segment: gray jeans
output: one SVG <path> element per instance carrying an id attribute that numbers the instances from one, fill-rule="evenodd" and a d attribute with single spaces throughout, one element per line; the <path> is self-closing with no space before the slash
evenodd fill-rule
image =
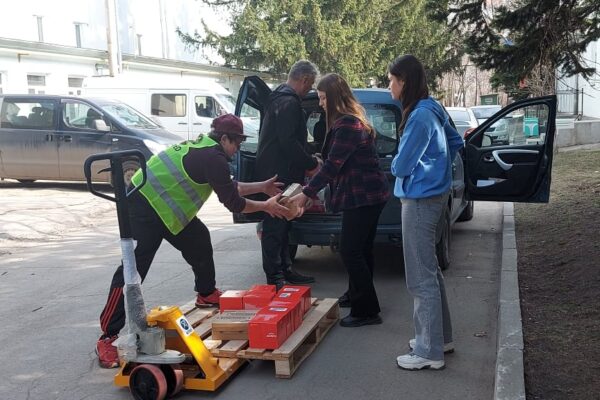
<path id="1" fill-rule="evenodd" d="M 421 357 L 432 360 L 444 360 L 443 344 L 452 342 L 452 329 L 443 276 L 438 263 L 435 250 L 436 228 L 448 199 L 448 194 L 428 198 L 416 199 L 402 199 L 402 223 L 405 272 L 407 287 L 414 300 L 414 312 L 413 316 L 416 342 L 413 353 Z"/>

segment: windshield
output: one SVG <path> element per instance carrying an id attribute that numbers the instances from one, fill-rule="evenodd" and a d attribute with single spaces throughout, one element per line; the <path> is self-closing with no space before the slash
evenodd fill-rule
<path id="1" fill-rule="evenodd" d="M 499 106 L 497 107 L 473 108 L 471 109 L 477 119 L 486 119 L 490 117 L 500 110 L 502 108 Z"/>
<path id="2" fill-rule="evenodd" d="M 127 127 L 141 129 L 155 129 L 159 128 L 158 125 L 153 122 L 142 114 L 127 105 L 121 103 L 119 104 L 109 104 L 102 106 L 102 109 Z"/>
<path id="3" fill-rule="evenodd" d="M 452 119 L 455 123 L 462 122 L 467 122 L 470 120 L 469 115 L 467 111 L 457 110 L 448 110 L 448 112 Z"/>
<path id="4" fill-rule="evenodd" d="M 235 109 L 235 100 L 232 95 L 228 94 L 216 94 L 216 96 L 227 113 L 233 113 Z"/>

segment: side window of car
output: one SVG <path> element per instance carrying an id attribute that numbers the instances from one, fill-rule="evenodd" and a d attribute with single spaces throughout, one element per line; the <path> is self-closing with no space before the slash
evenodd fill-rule
<path id="1" fill-rule="evenodd" d="M 209 96 L 195 96 L 194 102 L 195 104 L 196 114 L 201 117 L 215 118 L 221 114 L 222 112 L 221 108 L 214 98 Z"/>
<path id="2" fill-rule="evenodd" d="M 64 101 L 63 122 L 66 127 L 77 129 L 96 129 L 95 120 L 103 120 L 101 113 L 89 105 L 88 104 L 76 101 Z"/>
<path id="3" fill-rule="evenodd" d="M 482 147 L 499 146 L 510 146 L 539 145 L 545 143 L 546 131 L 548 124 L 549 111 L 547 106 L 543 104 L 537 104 L 516 109 L 504 115 L 485 130 L 482 142 Z"/>
<path id="4" fill-rule="evenodd" d="M 377 150 L 380 156 L 392 154 L 397 150 L 398 143 L 397 142 L 398 113 L 393 108 L 389 108 L 382 105 L 368 105 L 366 108 L 366 114 L 369 122 L 375 130 L 377 135 L 376 140 L 376 144 Z"/>
<path id="5" fill-rule="evenodd" d="M 54 128 L 54 112 L 55 106 L 54 102 L 48 101 L 20 101 L 22 100 L 14 101 L 5 99 L 2 104 L 2 108 L 0 111 L 0 128 L 27 129 L 38 129 L 45 130 Z"/>
<path id="6" fill-rule="evenodd" d="M 246 141 L 242 142 L 240 149 L 242 151 L 256 153 L 258 145 L 258 139 L 260 127 L 260 111 L 257 109 L 252 107 L 246 103 L 244 103 L 241 108 L 240 113 L 240 117 L 242 120 L 244 128 L 244 134 L 248 135 Z"/>
<path id="7" fill-rule="evenodd" d="M 182 117 L 186 115 L 187 96 L 184 94 L 174 94 L 156 93 L 151 95 L 151 114 L 160 117 Z"/>

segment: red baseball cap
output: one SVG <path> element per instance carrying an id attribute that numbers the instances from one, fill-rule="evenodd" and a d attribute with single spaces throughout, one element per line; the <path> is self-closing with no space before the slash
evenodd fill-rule
<path id="1" fill-rule="evenodd" d="M 211 127 L 215 132 L 223 134 L 234 135 L 246 138 L 249 136 L 243 134 L 243 124 L 242 120 L 238 117 L 232 114 L 224 114 L 214 119 L 211 124 Z"/>

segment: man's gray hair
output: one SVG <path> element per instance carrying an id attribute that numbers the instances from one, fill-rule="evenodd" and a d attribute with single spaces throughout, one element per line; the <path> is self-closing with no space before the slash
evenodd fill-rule
<path id="1" fill-rule="evenodd" d="M 288 79 L 293 81 L 297 81 L 301 80 L 305 76 L 311 76 L 316 78 L 319 73 L 317 66 L 311 62 L 307 60 L 299 60 L 292 66 L 288 74 Z"/>

